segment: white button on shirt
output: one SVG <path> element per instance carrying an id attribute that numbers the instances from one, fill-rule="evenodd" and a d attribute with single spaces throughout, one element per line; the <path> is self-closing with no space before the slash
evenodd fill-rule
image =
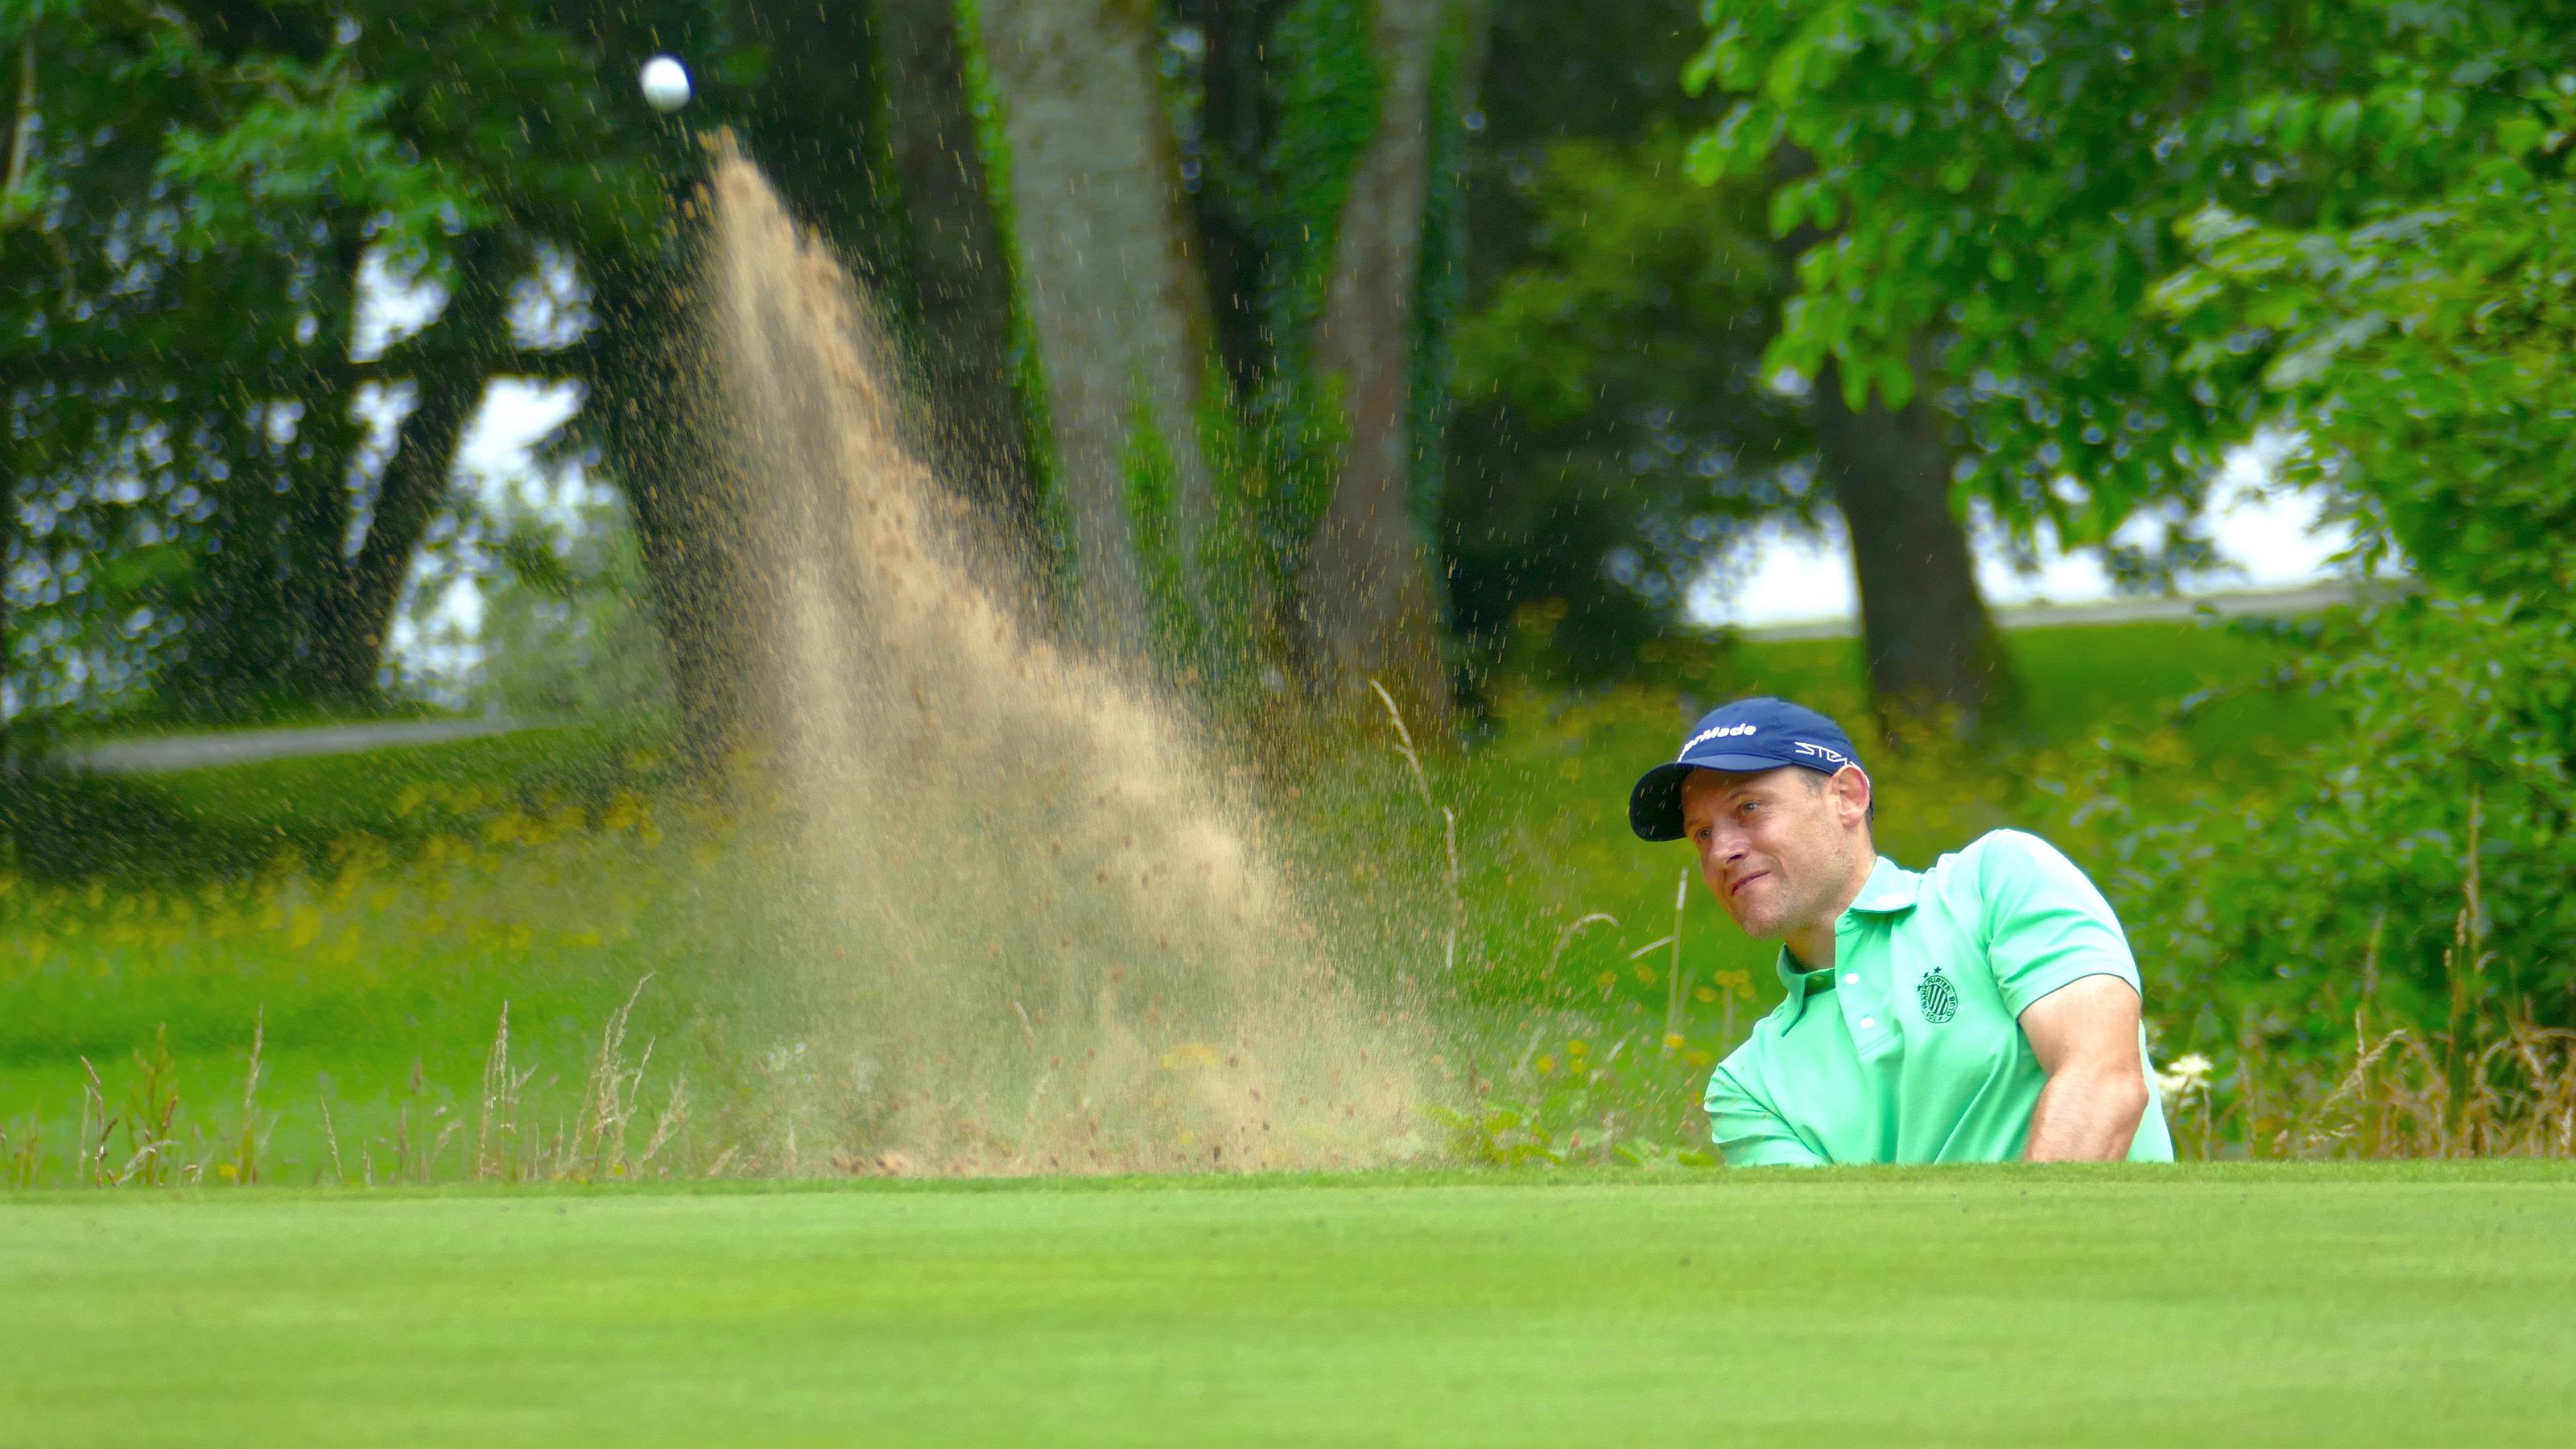
<path id="1" fill-rule="evenodd" d="M 1850 972 L 1845 974 L 1843 981 L 1845 985 L 1852 985 L 1856 986 L 1859 982 L 1859 978 L 1856 972 Z"/>
<path id="2" fill-rule="evenodd" d="M 1876 1023 L 1874 1017 L 1863 1016 L 1860 1021 L 1860 1026 L 1865 1030 L 1874 1029 Z"/>

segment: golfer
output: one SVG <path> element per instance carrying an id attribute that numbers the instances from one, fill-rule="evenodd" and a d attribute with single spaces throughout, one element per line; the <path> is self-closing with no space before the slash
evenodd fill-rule
<path id="1" fill-rule="evenodd" d="M 2067 857 L 2027 832 L 1995 830 L 1918 874 L 1875 852 L 1873 786 L 1845 732 L 1820 713 L 1765 696 L 1724 705 L 1698 721 L 1675 761 L 1649 769 L 1631 792 L 1630 824 L 1645 841 L 1690 840 L 1707 886 L 1750 937 L 1783 942 L 1777 969 L 1787 997 L 1713 1073 L 1705 1096 L 1715 1144 L 1731 1166 L 2032 1160 L 2172 1160 L 2172 1146 L 2145 1056 L 2140 975 L 2120 925 L 2103 896 Z"/>

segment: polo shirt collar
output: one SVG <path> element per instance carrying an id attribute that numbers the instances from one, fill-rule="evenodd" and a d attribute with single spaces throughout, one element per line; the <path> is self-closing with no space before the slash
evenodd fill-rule
<path id="1" fill-rule="evenodd" d="M 1910 910 L 1917 902 L 1922 875 L 1899 866 L 1883 855 L 1878 857 L 1869 876 L 1837 925 L 1838 934 L 1852 928 L 1854 913 L 1884 915 Z M 1784 1027 L 1797 1024 L 1809 996 L 1834 987 L 1832 970 L 1805 971 L 1784 945 L 1779 953 L 1775 969 L 1786 991 Z"/>
<path id="2" fill-rule="evenodd" d="M 1904 869 L 1886 857 L 1879 856 L 1862 888 L 1847 911 L 1877 914 L 1891 913 L 1910 909 L 1916 904 L 1922 878 L 1920 873 Z"/>

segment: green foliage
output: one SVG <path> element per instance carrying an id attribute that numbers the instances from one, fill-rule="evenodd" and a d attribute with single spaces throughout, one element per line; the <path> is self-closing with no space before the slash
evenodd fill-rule
<path id="1" fill-rule="evenodd" d="M 441 4 L 264 7 L 255 13 L 81 3 L 12 8 L 0 17 L 0 47 L 25 60 L 30 83 L 13 93 L 30 164 L 13 186 L 0 243 L 0 403 L 18 440 L 8 521 L 8 708 L 96 716 L 145 703 L 237 715 L 313 694 L 348 555 L 362 534 L 361 502 L 384 460 L 355 411 L 370 395 L 432 372 L 450 375 L 516 344 L 500 315 L 396 339 L 382 358 L 358 347 L 359 273 L 372 262 L 414 285 L 453 292 L 469 251 L 508 283 L 544 250 L 603 266 L 663 248 L 671 209 L 663 174 L 686 144 L 635 96 L 632 61 L 583 8 Z M 678 0 L 633 16 L 701 59 L 707 103 L 729 104 L 724 31 L 714 7 Z"/>
<path id="2" fill-rule="evenodd" d="M 2576 48 L 2568 49 L 2555 76 L 2531 68 L 2516 79 L 2518 103 L 2491 108 L 2482 135 L 2469 131 L 2462 96 L 2418 89 L 2373 94 L 2349 146 L 2401 147 L 2424 142 L 2429 115 L 2407 130 L 2397 106 L 2450 116 L 2447 175 L 2420 193 L 2387 195 L 2341 225 L 2277 225 L 2213 204 L 2182 225 L 2194 262 L 2163 283 L 2154 300 L 2192 339 L 2179 361 L 2193 375 L 2230 376 L 2254 368 L 2262 389 L 2308 432 L 2300 472 L 2349 496 L 2372 553 L 2398 552 L 2425 574 L 2493 595 L 2560 596 L 2572 580 L 2567 541 L 2576 522 L 2576 437 L 2566 409 L 2576 328 L 2565 279 L 2576 266 L 2576 204 L 2569 199 L 2568 138 L 2576 132 Z"/>
<path id="3" fill-rule="evenodd" d="M 482 654 L 481 693 L 509 717 L 526 720 L 634 721 L 667 718 L 673 704 L 662 641 L 652 622 L 641 547 L 616 496 L 597 489 L 578 499 L 571 528 L 555 527 L 524 511 L 508 523 L 497 548 L 502 568 L 483 581 L 484 613 L 476 642 Z"/>
<path id="4" fill-rule="evenodd" d="M 2048 522 L 2067 543 L 2100 543 L 2136 508 L 2193 500 L 2218 451 L 2276 417 L 2313 432 L 2320 474 L 2417 516 L 2408 541 L 2432 541 L 2428 513 L 2442 489 L 2474 504 L 2488 472 L 2543 453 L 2510 430 L 2521 397 L 2549 392 L 2546 293 L 2563 110 L 2554 78 L 2569 65 L 2567 17 L 2549 6 L 2268 3 L 2253 5 L 1799 5 L 1727 0 L 1708 7 L 1711 35 L 1689 75 L 1729 105 L 1692 151 L 1695 173 L 1769 185 L 1775 234 L 1812 236 L 1771 362 L 1813 375 L 1831 358 L 1853 398 L 1941 385 L 1979 444 L 1966 481 L 2016 530 Z M 1910 350 L 1924 337 L 1947 349 L 1939 379 L 1913 378 Z M 2447 450 L 2431 483 L 2411 463 L 2419 442 Z M 2493 321 L 2534 345 L 2499 344 L 2489 324 Z M 2471 400 L 2491 386 L 2503 394 L 2492 413 Z"/>
<path id="5" fill-rule="evenodd" d="M 490 224 L 494 216 L 479 187 L 460 185 L 441 159 L 407 155 L 387 122 L 398 96 L 391 86 L 359 82 L 346 30 L 320 62 L 302 63 L 292 56 L 254 55 L 228 67 L 209 56 L 192 56 L 216 81 L 254 97 L 216 134 L 184 126 L 168 136 L 156 172 L 187 198 L 177 236 L 186 247 L 221 246 L 264 225 L 290 225 L 310 216 L 348 209 L 368 218 L 375 238 L 399 261 L 416 265 L 430 256 L 441 234 Z"/>
<path id="6" fill-rule="evenodd" d="M 1763 386 L 1757 362 L 1771 332 L 1777 269 L 1739 194 L 1680 185 L 1678 142 L 1655 133 L 1623 144 L 1570 139 L 1543 151 L 1523 202 L 1530 214 L 1518 265 L 1487 283 L 1481 304 L 1459 326 L 1456 388 L 1473 424 L 1458 441 L 1447 526 L 1461 627 L 1489 654 L 1505 645 L 1516 618 L 1548 625 L 1525 662 L 1587 678 L 1632 665 L 1640 641 L 1672 622 L 1699 571 L 1752 519 L 1767 514 L 1809 515 L 1816 504 L 1800 462 L 1808 452 L 1801 405 Z"/>
<path id="7" fill-rule="evenodd" d="M 2215 183 L 2213 157 L 2172 155 L 2164 130 L 2196 120 L 2210 90 L 2266 73 L 2269 42 L 2241 7 L 2090 6 L 2061 15 L 2045 7 L 1741 4 L 1711 6 L 1711 39 L 1691 64 L 1689 82 L 1724 97 L 1728 111 L 1691 149 L 1695 175 L 1768 187 L 1775 235 L 1811 237 L 1767 365 L 1814 377 L 1832 360 L 1854 405 L 1875 391 L 1893 405 L 1946 382 L 1976 441 L 1969 480 L 2016 529 L 2047 521 L 2068 544 L 2100 543 L 2141 503 L 2194 496 L 2216 450 L 2207 437 L 2219 399 L 2196 397 L 2170 365 L 2170 342 L 2143 300 L 2174 251 L 2156 209 Z M 1944 377 L 1917 379 L 1911 369 L 1919 337 L 1945 343 Z"/>
<path id="8" fill-rule="evenodd" d="M 2346 1047 L 2357 1009 L 2378 1023 L 2483 1040 L 2521 1012 L 2545 1024 L 2576 1025 L 2576 904 L 2562 887 L 2576 864 L 2576 624 L 2563 613 L 2475 601 L 2411 598 L 2349 624 L 2311 626 L 2292 639 L 2288 684 L 2315 692 L 2335 712 L 2323 737 L 2291 756 L 2270 788 L 2173 789 L 2205 773 L 2197 752 L 2169 737 L 2114 733 L 2063 762 L 2054 784 L 2065 829 L 2086 839 L 2149 971 L 2151 994 L 2187 1007 L 2169 1020 L 2168 1051 L 2229 1045 L 2246 1035 L 2284 1055 L 2329 1053 Z M 2467 1013 L 2454 1020 L 2455 989 Z"/>
<path id="9" fill-rule="evenodd" d="M 1756 512 L 1807 510 L 1808 444 L 1801 404 L 1764 386 L 1759 363 L 1784 282 L 1766 239 L 1757 194 L 1740 187 L 1711 191 L 1685 185 L 1679 147 L 1713 113 L 1676 83 L 1697 7 L 1691 0 L 1659 0 L 1608 8 L 1504 0 L 1489 6 L 1476 98 L 1478 128 L 1466 136 L 1465 294 L 1450 385 L 1456 411 L 1445 442 L 1440 525 L 1456 627 L 1477 673 L 1514 647 L 1512 665 L 1587 681 L 1635 668 L 1641 645 L 1677 624 L 1688 586 Z"/>

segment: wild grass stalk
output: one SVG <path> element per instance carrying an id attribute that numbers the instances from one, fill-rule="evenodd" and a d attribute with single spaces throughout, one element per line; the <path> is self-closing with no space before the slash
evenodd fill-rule
<path id="1" fill-rule="evenodd" d="M 589 1173 L 593 1178 L 623 1177 L 627 1169 L 625 1151 L 628 1128 L 636 1106 L 636 1096 L 654 1047 L 648 1040 L 641 1059 L 630 1069 L 623 1059 L 629 1017 L 651 976 L 640 978 L 626 1002 L 610 1017 L 603 1031 L 584 1094 L 575 1156 L 587 1159 Z"/>
<path id="2" fill-rule="evenodd" d="M 656 1120 L 645 1147 L 636 1162 L 636 1171 L 639 1176 L 649 1167 L 655 1157 L 672 1142 L 687 1121 L 688 1094 L 685 1074 L 675 1076 L 665 1107 Z"/>
<path id="3" fill-rule="evenodd" d="M 1621 924 L 1616 917 L 1605 912 L 1592 912 L 1580 916 L 1558 931 L 1547 963 L 1540 975 L 1540 983 L 1543 991 L 1552 989 L 1554 973 L 1572 939 L 1588 926 L 1599 923 L 1605 923 L 1615 928 Z"/>
<path id="4" fill-rule="evenodd" d="M 327 1096 L 317 1096 L 317 1105 L 334 1176 L 335 1185 L 346 1186 L 347 1180 L 339 1141 Z"/>
<path id="5" fill-rule="evenodd" d="M 1685 867 L 1678 880 L 1674 906 L 1675 920 L 1671 941 L 1662 1045 L 1664 1054 L 1669 1056 L 1679 1051 L 1683 1045 L 1682 1024 L 1683 996 L 1681 964 L 1684 920 L 1692 872 Z"/>
<path id="6" fill-rule="evenodd" d="M 2481 1012 L 2483 993 L 2479 988 L 2490 956 L 2485 949 L 2486 926 L 2481 889 L 2482 788 L 2472 786 L 2467 819 L 2463 903 L 2455 921 L 2453 945 L 2444 953 L 2445 978 L 2449 987 L 2449 1021 L 2445 1038 L 2445 1062 L 2450 1102 L 2464 1105 L 2468 1098 L 2470 1060 L 2484 1034 Z M 2455 1131 L 2466 1124 L 2453 1123 Z"/>
<path id="7" fill-rule="evenodd" d="M 94 1064 L 85 1055 L 79 1058 L 85 1075 L 80 1131 L 76 1140 L 79 1150 L 76 1179 L 84 1186 L 105 1186 L 104 1163 L 108 1140 L 117 1120 L 107 1111 L 105 1090 Z"/>
<path id="8" fill-rule="evenodd" d="M 257 1095 L 264 1069 L 264 1005 L 255 1012 L 253 1037 L 246 1071 L 240 1117 L 233 1139 L 232 1178 L 237 1186 L 253 1186 L 261 1179 L 264 1135 L 258 1104 Z"/>
<path id="9" fill-rule="evenodd" d="M 1446 857 L 1446 883 L 1450 909 L 1444 949 L 1444 973 L 1454 974 L 1460 935 L 1466 914 L 1461 886 L 1456 814 L 1453 810 L 1436 802 L 1420 758 L 1398 704 L 1382 684 L 1372 677 L 1368 682 L 1386 708 L 1396 732 L 1398 751 L 1408 766 L 1424 805 L 1442 819 Z"/>
<path id="10" fill-rule="evenodd" d="M 2576 1032 L 2533 1025 L 2525 1010 L 2517 1009 L 2495 1037 L 2472 1051 L 2403 1027 L 2357 1041 L 2352 1064 L 2327 1095 L 2273 1146 L 2287 1156 L 2382 1158 L 2520 1156 L 2562 1157 L 2576 1154 Z"/>
<path id="11" fill-rule="evenodd" d="M 138 1186 L 159 1186 L 172 1177 L 165 1154 L 176 1145 L 175 1126 L 180 1104 L 175 1060 L 169 1050 L 167 1027 L 158 1029 L 151 1054 L 135 1052 L 138 1075 L 126 1115 L 129 1158 L 118 1174 L 119 1185 L 139 1179 Z"/>
<path id="12" fill-rule="evenodd" d="M 487 1051 L 482 1076 L 475 1146 L 470 1175 L 477 1180 L 521 1181 L 529 1164 L 512 1151 L 521 1133 L 520 1104 L 523 1091 L 535 1069 L 515 1070 L 511 1064 L 509 1003 L 503 1001 L 494 1038 Z"/>

